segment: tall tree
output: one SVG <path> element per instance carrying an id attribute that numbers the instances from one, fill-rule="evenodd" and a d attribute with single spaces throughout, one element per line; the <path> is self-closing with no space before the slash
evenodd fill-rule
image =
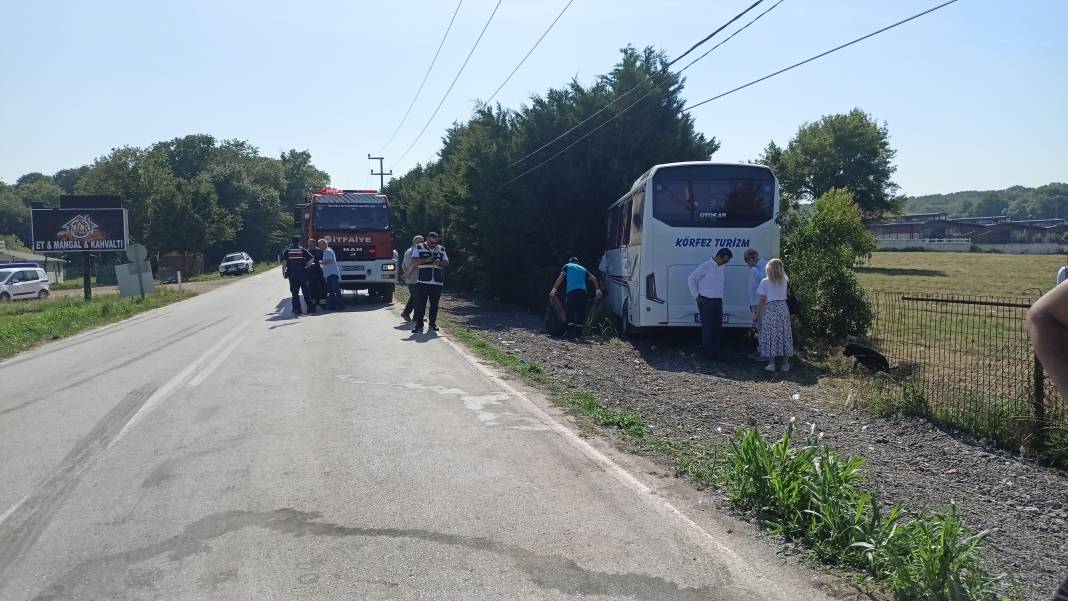
<path id="1" fill-rule="evenodd" d="M 290 150 L 281 154 L 281 159 L 286 185 L 282 198 L 283 207 L 288 209 L 303 203 L 306 191 L 327 186 L 330 182 L 330 178 L 327 173 L 316 168 L 311 163 L 311 154 L 307 151 Z"/>
<path id="2" fill-rule="evenodd" d="M 72 169 L 63 169 L 53 174 L 52 179 L 66 194 L 74 194 L 78 181 L 86 175 L 90 170 L 90 166 L 84 165 L 80 167 Z"/>
<path id="3" fill-rule="evenodd" d="M 29 207 L 19 199 L 15 188 L 0 181 L 0 235 L 10 235 L 18 238 L 23 241 L 30 241 L 30 218 Z"/>
<path id="4" fill-rule="evenodd" d="M 574 80 L 563 88 L 551 89 L 517 110 L 480 106 L 470 120 L 448 130 L 438 163 L 419 167 L 392 182 L 388 189 L 397 206 L 400 228 L 409 233 L 439 230 L 447 237 L 454 282 L 518 301 L 530 300 L 532 290 L 544 288 L 544 279 L 572 254 L 595 264 L 602 250 L 606 208 L 624 194 L 639 175 L 658 163 L 708 159 L 720 144 L 696 131 L 691 117 L 682 111 L 683 80 L 668 69 L 665 56 L 651 49 L 624 48 L 619 64 L 588 87 Z M 603 124 L 599 130 L 541 168 L 523 176 L 523 172 L 545 160 L 589 130 Z M 648 79 L 638 93 L 594 116 L 616 97 Z M 537 150 L 590 116 L 591 123 L 541 151 Z M 516 168 L 511 163 L 530 153 L 536 153 Z"/>
<path id="5" fill-rule="evenodd" d="M 45 182 L 51 182 L 53 179 L 39 172 L 32 172 L 20 176 L 16 181 L 15 185 L 18 187 L 34 183 Z"/>
<path id="6" fill-rule="evenodd" d="M 815 200 L 834 189 L 849 190 L 863 214 L 871 216 L 901 210 L 902 200 L 894 196 L 899 187 L 891 178 L 896 169 L 892 162 L 897 151 L 890 146 L 888 128 L 860 109 L 854 109 L 848 113 L 823 116 L 818 122 L 803 124 L 795 136 L 784 149 L 771 141 L 758 161 L 772 168 L 779 179 L 783 198 L 794 207 L 798 202 Z"/>

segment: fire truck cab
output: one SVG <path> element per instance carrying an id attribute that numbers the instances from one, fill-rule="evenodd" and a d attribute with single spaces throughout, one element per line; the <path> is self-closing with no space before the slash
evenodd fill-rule
<path id="1" fill-rule="evenodd" d="M 326 239 L 335 253 L 340 269 L 340 287 L 344 290 L 367 290 L 371 298 L 386 302 L 392 302 L 398 267 L 394 258 L 394 244 L 389 203 L 388 198 L 377 190 L 347 190 L 324 188 L 307 192 L 304 204 L 299 208 L 301 230 L 304 239 Z"/>

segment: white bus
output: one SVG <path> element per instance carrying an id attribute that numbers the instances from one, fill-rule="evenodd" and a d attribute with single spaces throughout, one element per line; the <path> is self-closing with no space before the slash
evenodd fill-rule
<path id="1" fill-rule="evenodd" d="M 607 220 L 607 241 L 599 269 L 606 278 L 607 302 L 621 321 L 624 335 L 633 334 L 643 328 L 662 327 L 700 327 L 699 311 L 687 285 L 688 276 L 699 264 L 713 257 L 720 248 L 730 248 L 734 256 L 726 269 L 723 321 L 725 327 L 750 327 L 753 319 L 748 300 L 748 270 L 742 256 L 747 248 L 755 248 L 765 260 L 779 255 L 780 229 L 776 221 L 779 204 L 778 182 L 771 170 L 761 165 L 702 162 L 685 162 L 654 166 L 636 180 L 630 191 L 609 208 Z"/>

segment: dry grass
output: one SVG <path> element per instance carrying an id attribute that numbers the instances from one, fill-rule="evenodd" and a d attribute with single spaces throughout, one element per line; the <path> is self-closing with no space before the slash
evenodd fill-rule
<path id="1" fill-rule="evenodd" d="M 1037 297 L 1054 286 L 1057 270 L 1065 264 L 1065 257 L 1060 255 L 1017 255 L 982 253 L 894 252 L 876 252 L 866 265 L 857 270 L 862 286 L 869 290 L 921 292 L 999 296 Z"/>

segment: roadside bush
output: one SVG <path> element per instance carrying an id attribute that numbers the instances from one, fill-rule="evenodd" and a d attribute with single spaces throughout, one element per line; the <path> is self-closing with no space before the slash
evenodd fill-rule
<path id="1" fill-rule="evenodd" d="M 733 439 L 717 478 L 731 504 L 754 517 L 773 533 L 788 538 L 821 562 L 860 571 L 872 583 L 880 584 L 891 590 L 899 601 L 996 601 L 1004 585 L 1002 577 L 988 571 L 981 554 L 985 533 L 973 533 L 961 520 L 954 509 L 906 522 L 900 503 L 885 510 L 865 486 L 860 458 L 842 457 L 811 431 L 805 443 L 795 447 L 792 422 L 780 439 L 771 443 L 756 429 L 742 430 Z"/>
<path id="2" fill-rule="evenodd" d="M 874 237 L 863 226 L 859 209 L 848 191 L 836 189 L 816 199 L 808 215 L 796 214 L 785 220 L 782 255 L 792 288 L 802 305 L 801 323 L 804 335 L 824 338 L 837 338 L 865 332 L 873 319 L 872 308 L 855 274 L 854 267 L 876 249 Z"/>

